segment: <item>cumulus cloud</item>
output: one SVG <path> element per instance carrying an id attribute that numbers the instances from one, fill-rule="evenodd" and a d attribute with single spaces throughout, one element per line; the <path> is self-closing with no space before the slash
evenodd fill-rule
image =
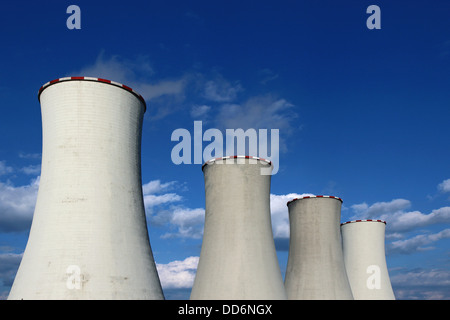
<path id="1" fill-rule="evenodd" d="M 15 170 L 11 167 L 9 166 L 7 166 L 5 161 L 0 161 L 0 176 L 3 175 L 9 174 L 13 172 Z"/>
<path id="2" fill-rule="evenodd" d="M 163 204 L 171 203 L 181 201 L 182 197 L 179 195 L 175 193 L 166 193 L 168 194 L 159 195 L 147 194 L 149 195 L 144 195 L 144 204 L 146 209 L 151 211 L 154 207 Z"/>
<path id="3" fill-rule="evenodd" d="M 147 214 L 150 215 L 154 212 L 154 208 L 161 205 L 165 204 L 169 204 L 180 201 L 184 198 L 177 194 L 169 191 L 174 189 L 178 183 L 174 181 L 163 183 L 159 180 L 154 180 L 147 183 L 142 186 L 143 191 L 144 203 L 146 210 Z"/>
<path id="4" fill-rule="evenodd" d="M 356 215 L 351 218 L 353 219 L 379 219 L 379 217 L 389 215 L 394 213 L 403 212 L 403 210 L 411 206 L 411 201 L 404 199 L 395 199 L 389 202 L 377 202 L 369 206 L 367 203 L 356 204 L 351 206 Z"/>
<path id="5" fill-rule="evenodd" d="M 395 214 L 390 218 L 391 222 L 391 231 L 406 231 L 411 230 L 418 227 L 422 227 L 434 224 L 446 223 L 450 223 L 450 207 L 443 207 L 438 209 L 432 210 L 432 212 L 428 214 L 425 214 L 418 211 L 406 212 L 399 212 Z"/>
<path id="6" fill-rule="evenodd" d="M 201 208 L 189 209 L 191 208 L 174 208 L 170 213 L 170 218 L 169 222 L 172 228 L 176 228 L 176 232 L 169 232 L 164 234 L 161 238 L 175 238 L 173 237 L 188 238 L 199 239 L 202 237 L 203 233 L 205 210 Z"/>
<path id="7" fill-rule="evenodd" d="M 264 85 L 268 83 L 270 81 L 277 79 L 279 76 L 280 75 L 275 73 L 270 69 L 266 68 L 259 70 L 259 75 L 262 79 L 261 78 L 260 83 L 264 84 Z"/>
<path id="8" fill-rule="evenodd" d="M 156 264 L 161 284 L 164 289 L 171 289 L 192 288 L 198 263 L 200 257 L 192 256 L 180 261 L 173 261 L 166 264 Z"/>
<path id="9" fill-rule="evenodd" d="M 7 298 L 17 270 L 19 266 L 20 262 L 22 258 L 22 254 L 10 253 L 1 253 L 0 256 L 0 300 L 3 300 Z"/>
<path id="10" fill-rule="evenodd" d="M 19 152 L 18 156 L 22 159 L 31 159 L 35 160 L 39 159 L 40 161 L 41 157 L 41 153 L 31 153 Z"/>
<path id="11" fill-rule="evenodd" d="M 441 183 L 438 185 L 438 190 L 442 193 L 450 193 L 450 179 L 446 179 L 448 180 L 445 180 Z"/>
<path id="12" fill-rule="evenodd" d="M 191 117 L 197 120 L 201 119 L 201 120 L 205 121 L 205 119 L 208 115 L 211 109 L 211 106 L 205 105 L 194 105 L 191 109 L 190 113 Z"/>
<path id="13" fill-rule="evenodd" d="M 148 219 L 155 225 L 166 227 L 171 230 L 160 237 L 165 238 L 189 238 L 196 239 L 201 238 L 203 233 L 204 213 L 204 208 L 188 208 L 182 205 L 183 197 L 176 192 L 171 191 L 177 191 L 184 190 L 184 185 L 174 181 L 163 183 L 159 180 L 153 180 L 143 185 L 144 202 Z"/>
<path id="14" fill-rule="evenodd" d="M 39 164 L 37 165 L 31 165 L 21 168 L 21 172 L 22 172 L 28 175 L 40 175 L 41 171 L 41 165 Z"/>
<path id="15" fill-rule="evenodd" d="M 136 90 L 143 95 L 146 100 L 150 100 L 159 97 L 163 95 L 179 95 L 183 93 L 185 85 L 186 79 L 182 78 L 181 79 L 171 80 L 164 80 L 157 82 L 159 83 L 151 84 L 146 83 L 140 84 L 136 84 Z"/>
<path id="16" fill-rule="evenodd" d="M 429 245 L 433 243 L 442 239 L 450 238 L 450 229 L 445 229 L 437 233 L 431 234 L 421 234 L 416 236 L 409 239 L 401 240 L 394 241 L 387 245 L 387 250 L 388 254 L 408 254 L 421 251 L 431 250 L 435 248 Z"/>
<path id="17" fill-rule="evenodd" d="M 162 183 L 159 179 L 157 180 L 153 180 L 147 183 L 142 186 L 144 195 L 147 194 L 152 194 L 156 193 L 165 192 L 169 190 L 172 190 L 179 183 L 176 181 L 172 181 L 164 183 Z"/>
<path id="18" fill-rule="evenodd" d="M 216 121 L 219 127 L 228 128 L 239 128 L 246 129 L 250 128 L 259 129 L 276 129 L 290 131 L 292 128 L 292 119 L 296 116 L 292 109 L 293 105 L 284 99 L 279 99 L 269 95 L 251 97 L 242 104 L 224 104 L 221 106 L 217 115 Z"/>
<path id="19" fill-rule="evenodd" d="M 0 182 L 0 232 L 15 232 L 26 231 L 30 227 L 38 192 L 40 177 L 38 177 L 30 182 L 30 184 L 22 186 L 15 186 L 9 183 Z"/>
<path id="20" fill-rule="evenodd" d="M 183 197 L 175 192 L 171 192 L 178 188 L 182 185 L 176 181 L 172 181 L 163 183 L 159 180 L 153 180 L 147 183 L 142 185 L 143 193 L 143 199 L 147 217 L 153 222 L 157 224 L 162 224 L 167 222 L 168 218 L 161 214 L 160 215 L 161 211 L 165 209 L 164 205 L 172 205 L 183 200 Z"/>
<path id="21" fill-rule="evenodd" d="M 419 269 L 409 270 L 402 270 L 396 274 L 390 277 L 391 282 L 395 290 L 396 299 L 409 299 L 432 300 L 446 300 L 450 299 L 450 270 L 434 269 L 427 270 L 420 268 Z"/>
<path id="22" fill-rule="evenodd" d="M 232 83 L 224 78 L 222 75 L 217 75 L 215 79 L 206 81 L 204 88 L 203 97 L 211 101 L 218 102 L 230 102 L 236 99 L 239 92 L 243 91 L 243 89 L 239 82 Z"/>
<path id="23" fill-rule="evenodd" d="M 353 205 L 350 207 L 356 214 L 350 219 L 382 219 L 387 221 L 387 232 L 403 232 L 411 230 L 418 227 L 423 227 L 429 225 L 441 223 L 446 223 L 450 222 L 450 207 L 443 207 L 432 211 L 431 213 L 427 214 L 417 211 L 406 211 L 411 205 L 410 200 L 400 199 L 395 199 L 389 202 L 377 202 L 369 206 L 365 203 Z"/>

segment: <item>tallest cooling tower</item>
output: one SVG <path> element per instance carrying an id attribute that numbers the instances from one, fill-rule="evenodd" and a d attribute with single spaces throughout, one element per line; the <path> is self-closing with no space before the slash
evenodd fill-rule
<path id="1" fill-rule="evenodd" d="M 144 210 L 141 177 L 141 136 L 143 116 L 146 108 L 143 98 L 129 87 L 105 79 L 82 77 L 71 77 L 54 80 L 44 85 L 39 91 L 42 115 L 43 135 L 42 168 L 38 196 L 27 245 L 8 299 L 164 299 L 149 240 Z"/>

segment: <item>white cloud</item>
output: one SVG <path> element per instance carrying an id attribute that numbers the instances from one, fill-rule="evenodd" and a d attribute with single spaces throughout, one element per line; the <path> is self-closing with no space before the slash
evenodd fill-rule
<path id="1" fill-rule="evenodd" d="M 196 119 L 204 118 L 207 116 L 211 109 L 211 107 L 207 105 L 194 105 L 191 109 L 190 114 L 192 118 Z M 203 120 L 205 119 L 201 119 Z"/>
<path id="2" fill-rule="evenodd" d="M 172 190 L 177 187 L 179 183 L 176 181 L 172 181 L 164 183 L 161 183 L 161 180 L 152 180 L 142 186 L 142 190 L 144 197 L 144 205 L 147 212 L 149 214 L 153 213 L 153 208 L 165 204 L 169 204 L 183 200 L 183 197 L 175 193 L 167 191 Z"/>
<path id="3" fill-rule="evenodd" d="M 152 221 L 159 224 L 166 222 L 168 218 L 161 215 L 153 216 L 154 212 L 159 210 L 161 206 L 166 205 L 171 205 L 175 203 L 184 200 L 182 196 L 174 192 L 169 192 L 182 186 L 176 181 L 172 181 L 163 183 L 159 180 L 152 180 L 142 186 L 143 192 L 143 198 L 147 216 L 152 219 Z"/>
<path id="4" fill-rule="evenodd" d="M 40 177 L 35 178 L 27 185 L 17 187 L 7 183 L 0 182 L 0 232 L 9 232 L 24 231 L 29 229 L 31 222 L 37 197 Z"/>
<path id="5" fill-rule="evenodd" d="M 406 231 L 411 230 L 418 227 L 422 227 L 434 224 L 445 223 L 450 223 L 450 207 L 443 207 L 438 209 L 432 210 L 432 212 L 428 214 L 424 214 L 418 211 L 406 212 L 398 212 L 390 216 L 388 215 L 382 216 L 382 219 L 390 220 L 390 231 Z"/>
<path id="6" fill-rule="evenodd" d="M 184 199 L 182 196 L 174 192 L 168 192 L 175 189 L 179 190 L 185 186 L 176 181 L 163 183 L 159 180 L 153 180 L 143 185 L 144 202 L 147 216 L 154 225 L 165 226 L 172 230 L 164 234 L 161 238 L 187 238 L 198 239 L 202 237 L 204 220 L 204 208 L 199 208 L 193 209 L 184 207 L 180 202 Z"/>
<path id="7" fill-rule="evenodd" d="M 165 183 L 161 183 L 161 181 L 159 180 L 152 180 L 142 186 L 144 195 L 149 194 L 151 194 L 163 192 L 170 190 L 171 190 L 176 187 L 178 183 L 177 181 L 173 181 Z"/>
<path id="8" fill-rule="evenodd" d="M 450 286 L 450 270 L 434 269 L 429 270 L 421 269 L 415 269 L 413 270 L 404 270 L 390 277 L 391 282 L 395 290 L 396 299 L 445 300 L 450 299 L 450 293 L 448 289 Z"/>
<path id="9" fill-rule="evenodd" d="M 171 203 L 181 201 L 182 199 L 183 198 L 179 195 L 174 193 L 166 193 L 168 194 L 159 195 L 155 195 L 149 194 L 151 195 L 144 195 L 144 202 L 145 208 L 150 210 L 154 207 L 163 204 Z"/>
<path id="10" fill-rule="evenodd" d="M 20 169 L 21 171 L 22 172 L 28 175 L 40 175 L 41 171 L 41 165 L 39 164 L 37 165 L 31 165 L 24 167 Z"/>
<path id="11" fill-rule="evenodd" d="M 369 206 L 365 203 L 357 204 L 350 206 L 356 214 L 352 219 L 379 219 L 379 217 L 399 212 L 403 212 L 403 210 L 411 206 L 410 200 L 400 199 L 395 199 L 389 202 L 377 202 Z"/>
<path id="12" fill-rule="evenodd" d="M 266 84 L 270 81 L 277 79 L 280 76 L 271 70 L 267 68 L 266 68 L 259 70 L 259 75 L 260 75 L 262 79 L 261 79 L 260 83 L 265 85 Z"/>
<path id="13" fill-rule="evenodd" d="M 387 231 L 390 233 L 408 231 L 418 227 L 423 227 L 429 225 L 441 223 L 446 223 L 450 222 L 450 207 L 444 207 L 434 210 L 428 214 L 421 213 L 420 211 L 404 211 L 411 206 L 410 200 L 401 199 L 395 199 L 389 202 L 378 202 L 371 205 L 370 206 L 365 203 L 353 205 L 350 207 L 356 214 L 350 219 L 382 219 L 387 221 Z"/>
<path id="14" fill-rule="evenodd" d="M 448 180 L 445 180 L 441 183 L 438 185 L 438 190 L 443 193 L 449 193 L 450 191 L 450 179 L 446 179 Z"/>
<path id="15" fill-rule="evenodd" d="M 181 95 L 184 93 L 184 89 L 186 84 L 186 78 L 180 78 L 182 79 L 170 80 L 162 80 L 157 83 L 153 84 L 145 83 L 139 83 L 134 85 L 134 89 L 138 92 L 148 101 L 166 95 Z"/>
<path id="16" fill-rule="evenodd" d="M 14 280 L 14 278 L 22 258 L 22 254 L 10 253 L 1 253 L 0 256 L 0 300 L 5 300 L 9 294 L 10 288 Z"/>
<path id="17" fill-rule="evenodd" d="M 269 95 L 251 97 L 244 104 L 225 104 L 220 107 L 216 120 L 217 124 L 225 128 L 240 128 L 244 129 L 253 128 L 258 129 L 262 128 L 267 129 L 277 129 L 289 131 L 293 128 L 291 122 L 296 116 L 292 109 L 293 105 L 284 99 L 277 99 Z"/>
<path id="18" fill-rule="evenodd" d="M 19 158 L 26 159 L 41 159 L 41 153 L 29 153 L 19 152 Z"/>
<path id="19" fill-rule="evenodd" d="M 221 102 L 221 103 L 234 101 L 236 99 L 239 92 L 243 91 L 243 89 L 239 82 L 231 83 L 222 76 L 218 74 L 214 80 L 210 80 L 205 83 L 204 88 L 203 97 L 209 100 L 216 102 Z"/>
<path id="20" fill-rule="evenodd" d="M 433 243 L 442 239 L 450 238 L 450 229 L 445 229 L 437 233 L 431 234 L 421 234 L 416 236 L 409 239 L 401 240 L 394 241 L 387 245 L 387 250 L 388 254 L 408 254 L 421 251 L 431 250 L 435 248 L 427 246 Z"/>
<path id="21" fill-rule="evenodd" d="M 192 209 L 188 208 L 174 208 L 170 214 L 170 224 L 176 228 L 176 232 L 169 232 L 163 235 L 162 238 L 175 238 L 173 237 L 187 238 L 200 239 L 203 234 L 204 219 L 205 215 L 205 210 L 201 208 Z"/>
<path id="22" fill-rule="evenodd" d="M 192 256 L 187 258 L 182 261 L 173 261 L 166 264 L 156 264 L 161 284 L 164 289 L 170 289 L 191 288 L 193 284 L 199 259 L 199 257 Z"/>
<path id="23" fill-rule="evenodd" d="M 14 172 L 14 169 L 12 167 L 8 166 L 7 166 L 5 161 L 0 161 L 0 176 L 3 175 L 9 174 Z"/>

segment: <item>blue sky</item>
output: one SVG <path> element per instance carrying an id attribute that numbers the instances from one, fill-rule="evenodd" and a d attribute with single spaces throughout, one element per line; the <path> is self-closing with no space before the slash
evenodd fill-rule
<path id="1" fill-rule="evenodd" d="M 343 198 L 342 221 L 358 218 L 387 219 L 386 239 L 387 261 L 395 295 L 400 299 L 450 299 L 450 110 L 450 3 L 444 0 L 396 2 L 390 1 L 140 1 L 125 1 L 19 1 L 4 3 L 0 12 L 0 73 L 0 284 L 0 299 L 7 296 L 26 243 L 39 182 L 42 143 L 40 109 L 36 93 L 43 83 L 65 76 L 87 76 L 102 77 L 129 85 L 144 96 L 148 107 L 144 120 L 142 147 L 142 177 L 150 239 L 167 299 L 188 298 L 200 251 L 204 214 L 204 188 L 201 164 L 174 165 L 170 153 L 176 142 L 171 141 L 171 134 L 178 127 L 193 131 L 194 121 L 202 121 L 204 128 L 278 129 L 280 133 L 279 172 L 272 177 L 271 201 L 274 235 L 283 276 L 287 264 L 288 222 L 286 202 L 297 195 L 305 193 L 334 195 Z M 66 8 L 73 3 L 81 8 L 81 30 L 68 30 Z M 368 30 L 366 8 L 374 3 L 381 8 L 381 30 Z"/>

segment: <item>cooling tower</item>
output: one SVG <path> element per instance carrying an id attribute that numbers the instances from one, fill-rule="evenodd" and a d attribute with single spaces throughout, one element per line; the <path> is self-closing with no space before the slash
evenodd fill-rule
<path id="1" fill-rule="evenodd" d="M 40 88 L 38 97 L 41 104 L 43 135 L 42 166 L 38 196 L 28 242 L 8 299 L 164 299 L 149 240 L 144 209 L 141 178 L 141 134 L 143 117 L 146 107 L 143 98 L 129 87 L 104 79 L 84 77 L 69 77 L 51 81 Z"/>
<path id="2" fill-rule="evenodd" d="M 306 196 L 288 202 L 290 229 L 290 243 L 285 280 L 285 285 L 288 299 L 297 300 L 336 300 L 353 299 L 345 268 L 341 243 L 340 224 L 341 199 L 333 196 Z"/>
<path id="3" fill-rule="evenodd" d="M 271 175 L 261 175 L 261 168 L 269 169 L 272 165 L 270 161 L 255 157 L 241 156 L 231 156 L 210 160 L 202 166 L 205 182 L 205 195 L 206 199 L 204 232 L 200 258 L 194 283 L 191 294 L 191 299 L 234 300 L 271 300 L 286 299 L 282 277 L 278 262 L 272 233 L 270 209 L 270 183 Z"/>
<path id="4" fill-rule="evenodd" d="M 341 229 L 343 244 L 344 260 L 349 280 L 354 298 L 360 300 L 391 300 L 395 299 L 388 272 L 385 255 L 385 228 L 386 222 L 382 220 L 354 220 L 342 224 Z"/>

